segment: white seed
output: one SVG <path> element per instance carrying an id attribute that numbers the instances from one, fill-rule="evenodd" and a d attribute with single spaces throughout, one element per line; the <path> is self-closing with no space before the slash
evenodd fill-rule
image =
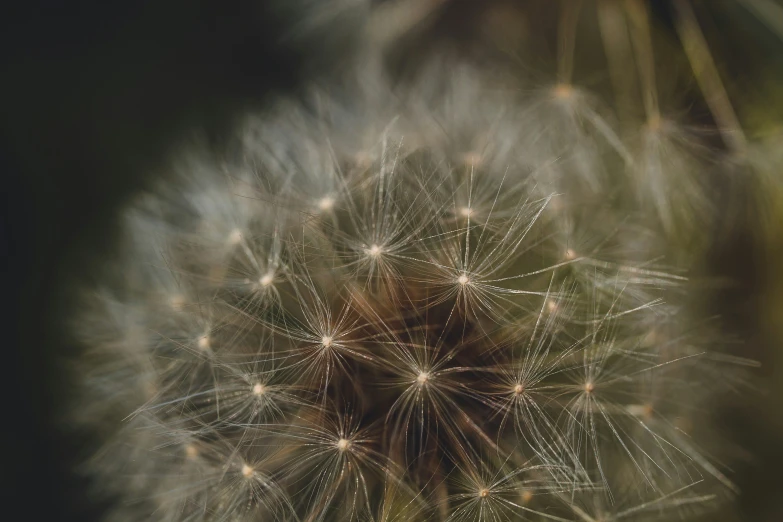
<path id="1" fill-rule="evenodd" d="M 185 447 L 185 454 L 188 459 L 195 459 L 198 455 L 198 451 L 196 447 L 192 444 L 187 444 Z"/>
<path id="2" fill-rule="evenodd" d="M 574 90 L 572 86 L 568 84 L 561 83 L 555 86 L 553 90 L 553 96 L 557 99 L 564 100 L 570 98 L 573 94 Z"/>
<path id="3" fill-rule="evenodd" d="M 237 229 L 233 229 L 229 235 L 228 239 L 228 243 L 232 245 L 235 245 L 241 242 L 242 238 L 242 234 L 241 230 Z"/>
<path id="4" fill-rule="evenodd" d="M 334 206 L 335 201 L 333 197 L 326 196 L 318 201 L 318 208 L 322 211 L 327 211 L 331 210 Z"/>
<path id="5" fill-rule="evenodd" d="M 471 166 L 479 166 L 482 162 L 482 155 L 477 152 L 471 152 L 464 155 L 463 158 L 466 165 Z"/>
<path id="6" fill-rule="evenodd" d="M 171 308 L 177 311 L 182 311 L 185 306 L 185 298 L 181 295 L 175 295 L 170 298 L 170 304 Z"/>
<path id="7" fill-rule="evenodd" d="M 272 273 L 268 273 L 261 277 L 259 281 L 262 287 L 266 287 L 270 286 L 273 282 L 274 278 L 274 274 Z"/>
<path id="8" fill-rule="evenodd" d="M 205 336 L 200 337 L 197 342 L 198 347 L 202 350 L 206 350 L 210 348 L 210 339 L 208 335 L 203 335 Z"/>

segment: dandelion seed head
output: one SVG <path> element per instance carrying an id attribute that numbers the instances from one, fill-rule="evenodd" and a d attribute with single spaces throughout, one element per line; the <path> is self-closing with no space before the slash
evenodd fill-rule
<path id="1" fill-rule="evenodd" d="M 469 166 L 480 166 L 483 159 L 481 154 L 477 152 L 470 152 L 463 156 L 464 163 Z"/>
<path id="2" fill-rule="evenodd" d="M 106 489 L 151 504 L 121 520 L 149 519 L 161 503 L 172 506 L 160 520 L 291 520 L 494 520 L 588 518 L 560 501 L 576 499 L 583 490 L 623 501 L 651 490 L 676 491 L 685 477 L 710 475 L 724 485 L 731 483 L 681 431 L 700 435 L 702 418 L 691 414 L 710 398 L 699 373 L 714 361 L 690 356 L 704 347 L 679 299 L 683 288 L 665 263 L 681 259 L 644 212 L 625 204 L 641 174 L 660 177 L 654 198 L 669 205 L 669 172 L 687 172 L 699 162 L 668 162 L 680 128 L 653 115 L 623 114 L 601 104 L 606 88 L 591 94 L 568 68 L 568 56 L 557 70 L 561 84 L 541 86 L 537 96 L 506 95 L 520 90 L 482 86 L 478 68 L 458 77 L 423 72 L 422 84 L 372 79 L 355 97 L 347 80 L 336 97 L 317 86 L 317 104 L 294 98 L 262 115 L 262 128 L 215 169 L 200 160 L 188 168 L 181 187 L 165 183 L 132 218 L 127 279 L 87 316 L 85 344 L 89 347 L 84 380 L 91 396 L 82 415 L 101 430 L 120 433 L 106 444 L 94 475 L 117 482 Z M 618 509 L 609 517 L 636 520 L 637 512 Z M 118 411 L 130 420 L 128 428 L 110 424 Z M 603 8 L 630 19 L 625 10 L 605 1 Z M 627 60 L 638 58 L 636 44 L 624 48 Z M 624 133 L 626 117 L 641 136 Z M 659 402 L 660 387 L 677 400 Z"/>
<path id="3" fill-rule="evenodd" d="M 178 294 L 171 297 L 169 302 L 172 309 L 176 311 L 181 311 L 184 309 L 186 302 L 184 296 Z"/>
<path id="4" fill-rule="evenodd" d="M 192 460 L 199 456 L 199 452 L 195 445 L 191 444 L 186 444 L 185 447 L 185 454 L 188 459 Z"/>
<path id="5" fill-rule="evenodd" d="M 658 132 L 661 128 L 663 124 L 663 121 L 660 115 L 655 114 L 650 116 L 647 120 L 646 125 L 647 130 L 651 132 Z"/>
<path id="6" fill-rule="evenodd" d="M 325 212 L 329 211 L 333 209 L 335 203 L 335 199 L 330 196 L 326 196 L 317 201 L 317 205 L 320 210 Z"/>
<path id="7" fill-rule="evenodd" d="M 567 100 L 571 98 L 574 94 L 574 90 L 573 85 L 562 83 L 556 85 L 553 89 L 552 94 L 554 98 L 561 100 Z"/>
<path id="8" fill-rule="evenodd" d="M 651 419 L 654 413 L 654 409 L 653 405 L 649 403 L 643 404 L 633 404 L 626 406 L 627 411 L 632 415 L 645 419 Z"/>
<path id="9" fill-rule="evenodd" d="M 259 282 L 261 286 L 265 288 L 271 286 L 274 280 L 274 274 L 272 273 L 267 273 L 260 278 Z"/>
<path id="10" fill-rule="evenodd" d="M 233 229 L 229 234 L 227 241 L 231 245 L 235 245 L 239 244 L 242 240 L 243 235 L 241 229 Z"/>

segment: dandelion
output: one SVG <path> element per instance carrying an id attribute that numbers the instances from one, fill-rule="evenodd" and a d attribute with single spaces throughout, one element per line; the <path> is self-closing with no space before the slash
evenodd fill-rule
<path id="1" fill-rule="evenodd" d="M 663 517 L 689 520 L 737 494 L 717 425 L 708 413 L 727 393 L 743 390 L 752 363 L 729 353 L 718 320 L 704 321 L 687 300 L 694 287 L 709 297 L 709 285 L 689 286 L 696 248 L 678 243 L 688 229 L 712 224 L 715 193 L 703 170 L 729 156 L 738 161 L 750 149 L 711 59 L 699 66 L 709 52 L 689 2 L 677 2 L 673 14 L 683 53 L 715 124 L 706 132 L 663 97 L 658 45 L 647 2 L 600 0 L 594 17 L 580 1 L 555 2 L 556 58 L 544 81 L 518 61 L 503 66 L 436 47 L 408 77 L 394 77 L 387 55 L 435 27 L 454 2 L 403 3 L 375 8 L 399 15 L 400 27 L 383 27 L 379 17 L 368 21 L 366 44 L 342 80 L 328 79 L 243 120 L 218 160 L 204 150 L 179 156 L 171 178 L 164 178 L 128 207 L 120 256 L 75 307 L 74 331 L 88 349 L 72 369 L 83 386 L 72 418 L 104 441 L 84 468 L 104 494 L 120 497 L 112 514 L 118 520 L 357 522 L 645 521 Z M 589 47 L 606 59 L 607 72 L 585 79 L 582 60 Z M 343 11 L 336 5 L 317 9 L 325 23 Z M 772 173 L 772 156 L 749 164 Z M 768 12 L 763 0 L 744 0 L 743 5 Z"/>

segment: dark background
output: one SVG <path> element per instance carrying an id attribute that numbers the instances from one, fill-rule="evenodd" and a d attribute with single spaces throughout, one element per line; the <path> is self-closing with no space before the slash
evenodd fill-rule
<path id="1" fill-rule="evenodd" d="M 4 357 L 0 362 L 3 422 L 1 439 L 8 437 L 0 462 L 3 491 L 11 493 L 3 513 L 14 513 L 13 501 L 24 507 L 24 520 L 93 520 L 102 508 L 87 501 L 84 481 L 69 470 L 85 456 L 91 441 L 73 436 L 62 412 L 71 389 L 63 362 L 79 354 L 63 325 L 69 294 L 113 253 L 117 211 L 132 194 L 147 184 L 171 147 L 197 128 L 217 145 L 238 113 L 263 106 L 276 94 L 296 92 L 304 79 L 333 73 L 349 50 L 356 20 L 342 20 L 335 30 L 313 32 L 303 41 L 279 43 L 301 14 L 291 7 L 282 10 L 263 0 L 105 2 L 90 0 L 65 2 L 37 0 L 19 3 L 3 14 L 0 30 L 2 61 L 0 80 L 0 164 L 3 193 L 0 253 L 2 259 L 5 333 L 0 339 Z M 782 400 L 770 393 L 753 401 L 754 407 L 733 409 L 726 414 L 727 430 L 754 455 L 737 468 L 735 477 L 745 493 L 741 502 L 744 521 L 782 521 L 783 447 L 779 429 Z M 713 273 L 730 277 L 735 283 L 719 303 L 732 325 L 753 344 L 749 355 L 766 363 L 763 375 L 774 380 L 781 370 L 774 366 L 774 353 L 781 348 L 754 328 L 758 289 L 767 284 L 757 268 L 771 248 L 754 240 L 741 226 L 715 243 Z M 468 36 L 478 2 L 456 2 L 448 6 L 438 30 Z M 722 44 L 720 51 L 750 75 L 765 61 L 764 52 L 748 55 L 747 46 Z M 670 24 L 666 2 L 654 3 L 659 23 Z M 764 29 L 758 24 L 734 31 L 734 38 L 744 38 Z"/>
<path id="2" fill-rule="evenodd" d="M 263 106 L 271 95 L 296 89 L 302 79 L 320 71 L 321 56 L 340 55 L 341 36 L 310 35 L 320 43 L 277 44 L 298 13 L 273 9 L 261 0 L 111 2 L 79 0 L 18 2 L 12 13 L 2 15 L 2 119 L 0 160 L 3 184 L 2 234 L 5 332 L 3 346 L 4 399 L 2 437 L 8 437 L 0 470 L 7 497 L 25 509 L 3 508 L 5 515 L 21 520 L 93 520 L 101 510 L 85 498 L 85 481 L 69 472 L 87 453 L 91 441 L 74 437 L 63 412 L 72 389 L 64 363 L 79 350 L 69 341 L 63 320 L 71 291 L 113 253 L 117 211 L 132 194 L 147 184 L 169 148 L 196 129 L 216 141 L 241 110 Z M 304 46 L 316 49 L 303 55 Z"/>

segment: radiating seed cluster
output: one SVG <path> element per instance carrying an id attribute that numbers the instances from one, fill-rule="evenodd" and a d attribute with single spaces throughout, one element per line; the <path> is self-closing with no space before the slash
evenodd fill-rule
<path id="1" fill-rule="evenodd" d="M 700 482 L 731 484 L 687 435 L 688 422 L 709 396 L 693 365 L 704 363 L 703 336 L 687 336 L 676 300 L 683 277 L 644 261 L 635 243 L 641 226 L 606 200 L 558 194 L 545 173 L 513 164 L 502 170 L 405 137 L 417 137 L 416 120 L 392 123 L 375 136 L 360 162 L 332 146 L 340 137 L 316 115 L 302 129 L 319 129 L 310 136 L 274 135 L 279 123 L 254 124 L 236 159 L 209 167 L 201 160 L 182 171 L 189 180 L 181 193 L 148 196 L 129 215 L 128 263 L 121 268 L 124 288 L 100 292 L 88 317 L 94 358 L 103 362 L 91 383 L 96 402 L 127 416 L 115 438 L 94 463 L 106 486 L 116 488 L 139 512 L 163 520 L 572 520 L 599 499 L 611 509 L 617 498 L 656 510 L 706 502 Z"/>
<path id="2" fill-rule="evenodd" d="M 735 489 L 714 449 L 719 438 L 707 412 L 738 377 L 710 333 L 686 306 L 686 273 L 667 263 L 673 232 L 704 220 L 707 197 L 697 181 L 705 161 L 698 143 L 651 100 L 631 135 L 594 96 L 570 81 L 567 37 L 559 79 L 548 86 L 517 90 L 490 88 L 486 71 L 464 63 L 450 65 L 445 79 L 438 71 L 397 92 L 370 66 L 355 89 L 318 89 L 305 102 L 285 101 L 274 111 L 247 120 L 232 149 L 216 154 L 194 148 L 177 161 L 176 172 L 128 210 L 122 261 L 106 278 L 106 285 L 85 298 L 76 329 L 89 349 L 83 360 L 82 421 L 113 433 L 88 466 L 103 492 L 119 497 L 112 520 L 211 521 L 599 521 L 690 520 L 717 507 Z M 638 22 L 637 2 L 629 2 L 629 20 Z M 634 49 L 651 50 L 641 34 Z M 636 57 L 644 80 L 644 55 Z"/>

